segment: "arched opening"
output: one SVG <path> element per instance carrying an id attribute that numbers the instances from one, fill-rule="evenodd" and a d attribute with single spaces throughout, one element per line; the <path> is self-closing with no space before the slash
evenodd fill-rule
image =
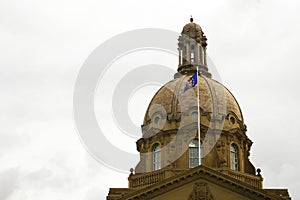
<path id="1" fill-rule="evenodd" d="M 152 154 L 152 168 L 153 170 L 157 170 L 161 169 L 161 149 L 159 144 L 155 144 L 153 147 Z"/>
<path id="2" fill-rule="evenodd" d="M 195 59 L 195 49 L 194 45 L 191 45 L 191 49 L 190 62 L 193 63 L 194 63 Z"/>
<path id="3" fill-rule="evenodd" d="M 238 149 L 236 145 L 235 144 L 231 144 L 230 147 L 230 168 L 233 170 L 238 170 L 239 166 L 238 153 Z"/>

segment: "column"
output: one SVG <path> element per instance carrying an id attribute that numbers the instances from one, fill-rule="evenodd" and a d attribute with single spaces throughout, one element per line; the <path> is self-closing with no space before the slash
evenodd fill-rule
<path id="1" fill-rule="evenodd" d="M 201 45 L 199 45 L 199 57 L 200 65 L 201 65 L 205 64 L 203 62 L 203 49 Z"/>
<path id="2" fill-rule="evenodd" d="M 203 48 L 204 52 L 204 64 L 207 68 L 207 59 L 206 48 Z"/>
<path id="3" fill-rule="evenodd" d="M 188 63 L 186 64 L 189 64 L 191 60 L 190 59 L 191 52 L 190 49 L 190 45 L 189 41 L 187 42 L 186 43 L 186 59 Z"/>
<path id="4" fill-rule="evenodd" d="M 178 66 L 181 66 L 182 62 L 181 64 L 181 56 L 182 58 L 181 52 L 182 52 L 180 48 L 178 48 L 179 62 Z"/>

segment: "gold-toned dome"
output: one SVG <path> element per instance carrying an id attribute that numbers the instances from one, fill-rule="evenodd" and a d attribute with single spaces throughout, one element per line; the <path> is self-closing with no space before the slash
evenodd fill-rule
<path id="1" fill-rule="evenodd" d="M 245 134 L 246 128 L 240 107 L 236 100 L 229 90 L 220 83 L 212 79 L 208 70 L 206 54 L 206 38 L 200 26 L 194 22 L 192 17 L 189 23 L 184 26 L 181 34 L 178 40 L 179 59 L 178 72 L 174 75 L 175 79 L 164 85 L 154 96 L 146 112 L 142 128 L 144 136 L 151 135 L 158 132 L 180 129 L 185 126 L 188 130 L 195 125 L 198 125 L 198 109 L 200 106 L 200 123 L 202 127 L 201 131 L 212 128 L 216 130 L 227 131 L 232 131 L 238 129 Z M 194 85 L 193 89 L 186 90 L 186 86 L 192 75 L 198 72 L 198 84 Z"/>
<path id="2" fill-rule="evenodd" d="M 183 121 L 185 117 L 190 117 L 197 112 L 197 108 L 198 104 L 197 99 L 197 88 L 199 88 L 199 101 L 201 113 L 201 117 L 206 116 L 209 120 L 216 119 L 220 120 L 229 119 L 230 116 L 235 118 L 230 120 L 236 124 L 244 124 L 242 112 L 236 99 L 228 89 L 220 83 L 214 80 L 201 75 L 198 76 L 198 85 L 191 89 L 185 91 L 186 84 L 191 76 L 189 75 L 184 75 L 169 82 L 159 89 L 152 99 L 149 105 L 144 118 L 143 127 L 147 126 L 150 129 L 149 125 L 155 127 L 160 121 L 164 124 L 169 124 L 165 122 L 178 121 Z M 158 127 L 162 130 L 167 130 L 173 127 L 162 126 L 164 127 Z M 204 125 L 202 121 L 200 125 Z"/>

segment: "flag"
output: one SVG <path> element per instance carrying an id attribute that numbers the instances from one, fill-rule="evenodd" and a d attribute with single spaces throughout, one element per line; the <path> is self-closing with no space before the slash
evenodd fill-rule
<path id="1" fill-rule="evenodd" d="M 188 81 L 186 83 L 184 90 L 184 92 L 190 89 L 191 88 L 195 87 L 197 85 L 197 81 L 198 77 L 197 78 L 197 73 L 194 74 L 194 75 L 190 77 Z"/>

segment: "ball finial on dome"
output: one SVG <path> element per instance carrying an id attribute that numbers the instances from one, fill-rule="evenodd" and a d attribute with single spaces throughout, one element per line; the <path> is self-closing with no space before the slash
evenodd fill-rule
<path id="1" fill-rule="evenodd" d="M 191 22 L 193 22 L 193 18 L 191 14 L 190 21 Z"/>

